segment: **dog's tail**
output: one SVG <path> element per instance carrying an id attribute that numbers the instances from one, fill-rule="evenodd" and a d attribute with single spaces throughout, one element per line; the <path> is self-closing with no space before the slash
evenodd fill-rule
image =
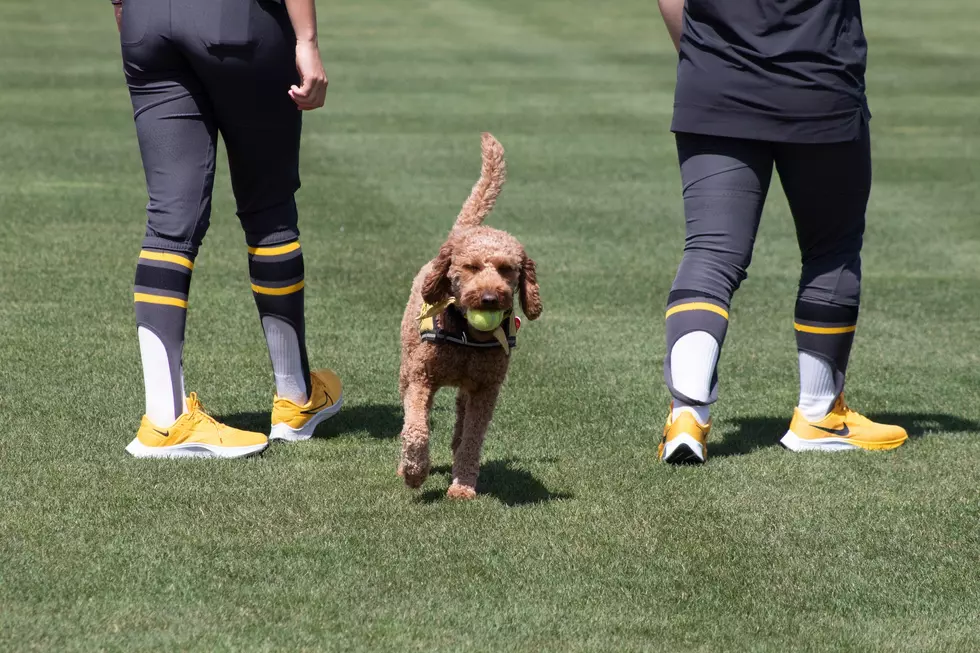
<path id="1" fill-rule="evenodd" d="M 481 225 L 485 218 L 493 208 L 506 178 L 506 167 L 504 159 L 504 150 L 502 146 L 492 134 L 485 131 L 482 135 L 482 160 L 481 175 L 463 206 L 454 225 L 454 230 L 462 228 L 473 227 Z"/>

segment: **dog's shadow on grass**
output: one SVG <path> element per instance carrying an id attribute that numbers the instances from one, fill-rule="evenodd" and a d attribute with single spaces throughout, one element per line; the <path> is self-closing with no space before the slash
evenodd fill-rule
<path id="1" fill-rule="evenodd" d="M 389 404 L 364 404 L 366 405 L 345 406 L 333 417 L 318 426 L 313 437 L 327 439 L 348 433 L 367 432 L 368 436 L 375 439 L 393 439 L 398 437 L 402 426 L 401 406 Z M 220 417 L 219 420 L 236 428 L 264 433 L 268 433 L 270 426 L 270 414 L 266 412 L 243 412 Z"/>
<path id="2" fill-rule="evenodd" d="M 708 452 L 710 457 L 722 457 L 748 454 L 758 449 L 775 446 L 788 428 L 789 422 L 788 417 L 752 416 L 734 419 L 735 431 L 728 433 L 723 440 L 717 443 L 709 442 Z M 866 416 L 876 422 L 899 425 L 905 428 L 911 438 L 918 438 L 931 432 L 980 432 L 980 422 L 956 416 L 936 413 L 890 413 L 871 413 Z"/>
<path id="3" fill-rule="evenodd" d="M 491 496 L 507 506 L 514 507 L 543 503 L 556 500 L 570 499 L 574 496 L 569 493 L 551 491 L 531 473 L 520 467 L 521 461 L 517 459 L 487 461 L 481 465 L 477 488 L 478 495 Z M 417 501 L 424 503 L 432 503 L 445 499 L 446 488 L 426 490 L 418 496 Z M 429 473 L 433 476 L 451 476 L 451 465 L 435 466 Z"/>

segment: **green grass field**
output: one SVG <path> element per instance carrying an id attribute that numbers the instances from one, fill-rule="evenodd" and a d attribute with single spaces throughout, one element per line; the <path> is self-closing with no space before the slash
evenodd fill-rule
<path id="1" fill-rule="evenodd" d="M 777 447 L 796 399 L 797 374 L 791 322 L 799 259 L 787 206 L 777 187 L 770 196 L 752 269 L 734 305 L 707 467 L 667 468 L 654 459 L 668 399 L 661 380 L 663 305 L 683 242 L 679 182 L 670 124 L 674 59 L 653 1 L 527 0 L 321 3 L 321 40 L 331 81 L 327 108 L 306 117 L 301 202 L 311 360 L 337 369 L 346 382 L 347 408 L 305 445 L 276 446 L 254 461 L 133 461 L 123 450 L 137 428 L 143 401 L 131 290 L 147 200 L 109 2 L 40 0 L 0 5 L 0 651 L 371 650 L 444 651 L 980 651 L 980 122 L 976 0 L 866 0 L 876 176 L 865 253 L 864 302 L 848 387 L 850 403 L 870 415 L 904 424 L 913 436 L 905 447 L 885 454 L 794 455 Z M 545 314 L 525 330 L 485 448 L 478 501 L 447 502 L 452 395 L 440 394 L 434 420 L 435 475 L 416 493 L 395 477 L 401 414 L 397 393 L 398 325 L 412 276 L 437 250 L 479 170 L 479 132 L 492 131 L 507 147 L 511 179 L 490 222 L 519 236 L 538 263 Z M 272 376 L 248 282 L 244 245 L 222 159 L 210 233 L 196 267 L 185 356 L 187 381 L 214 414 L 237 426 L 263 428 L 271 408 Z"/>

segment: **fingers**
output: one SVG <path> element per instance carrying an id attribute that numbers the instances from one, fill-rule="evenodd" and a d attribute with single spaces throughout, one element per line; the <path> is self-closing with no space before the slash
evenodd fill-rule
<path id="1" fill-rule="evenodd" d="M 302 80 L 302 86 L 292 85 L 289 92 L 290 96 L 299 107 L 301 108 L 309 102 L 311 92 L 312 92 L 315 81 L 311 76 L 305 76 Z"/>
<path id="2" fill-rule="evenodd" d="M 325 78 L 324 78 L 317 81 L 314 85 L 314 87 L 310 97 L 310 109 L 320 108 L 324 105 L 328 82 Z"/>
<path id="3" fill-rule="evenodd" d="M 304 82 L 303 87 L 292 86 L 289 92 L 290 96 L 301 110 L 311 110 L 322 107 L 325 101 L 325 97 L 327 86 L 327 80 L 323 79 Z"/>
<path id="4" fill-rule="evenodd" d="M 328 82 L 325 77 L 310 77 L 303 80 L 303 84 L 301 88 L 295 85 L 291 86 L 289 94 L 300 110 L 311 110 L 319 108 L 324 105 Z"/>
<path id="5" fill-rule="evenodd" d="M 289 90 L 289 94 L 300 110 L 313 110 L 323 106 L 328 83 L 327 77 L 323 67 L 319 51 L 315 42 L 299 41 L 296 46 L 296 67 L 302 82 L 300 86 L 293 85 Z"/>

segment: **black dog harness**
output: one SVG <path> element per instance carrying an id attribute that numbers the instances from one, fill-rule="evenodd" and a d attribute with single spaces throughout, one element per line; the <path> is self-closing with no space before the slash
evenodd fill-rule
<path id="1" fill-rule="evenodd" d="M 438 344 L 446 343 L 483 349 L 503 347 L 508 356 L 511 349 L 516 348 L 516 334 L 520 326 L 520 320 L 511 309 L 505 313 L 503 322 L 492 333 L 496 341 L 474 341 L 468 337 L 465 327 L 454 329 L 448 328 L 447 324 L 466 325 L 465 315 L 455 305 L 455 299 L 451 298 L 434 305 L 423 303 L 418 320 L 420 336 L 422 340 Z"/>

